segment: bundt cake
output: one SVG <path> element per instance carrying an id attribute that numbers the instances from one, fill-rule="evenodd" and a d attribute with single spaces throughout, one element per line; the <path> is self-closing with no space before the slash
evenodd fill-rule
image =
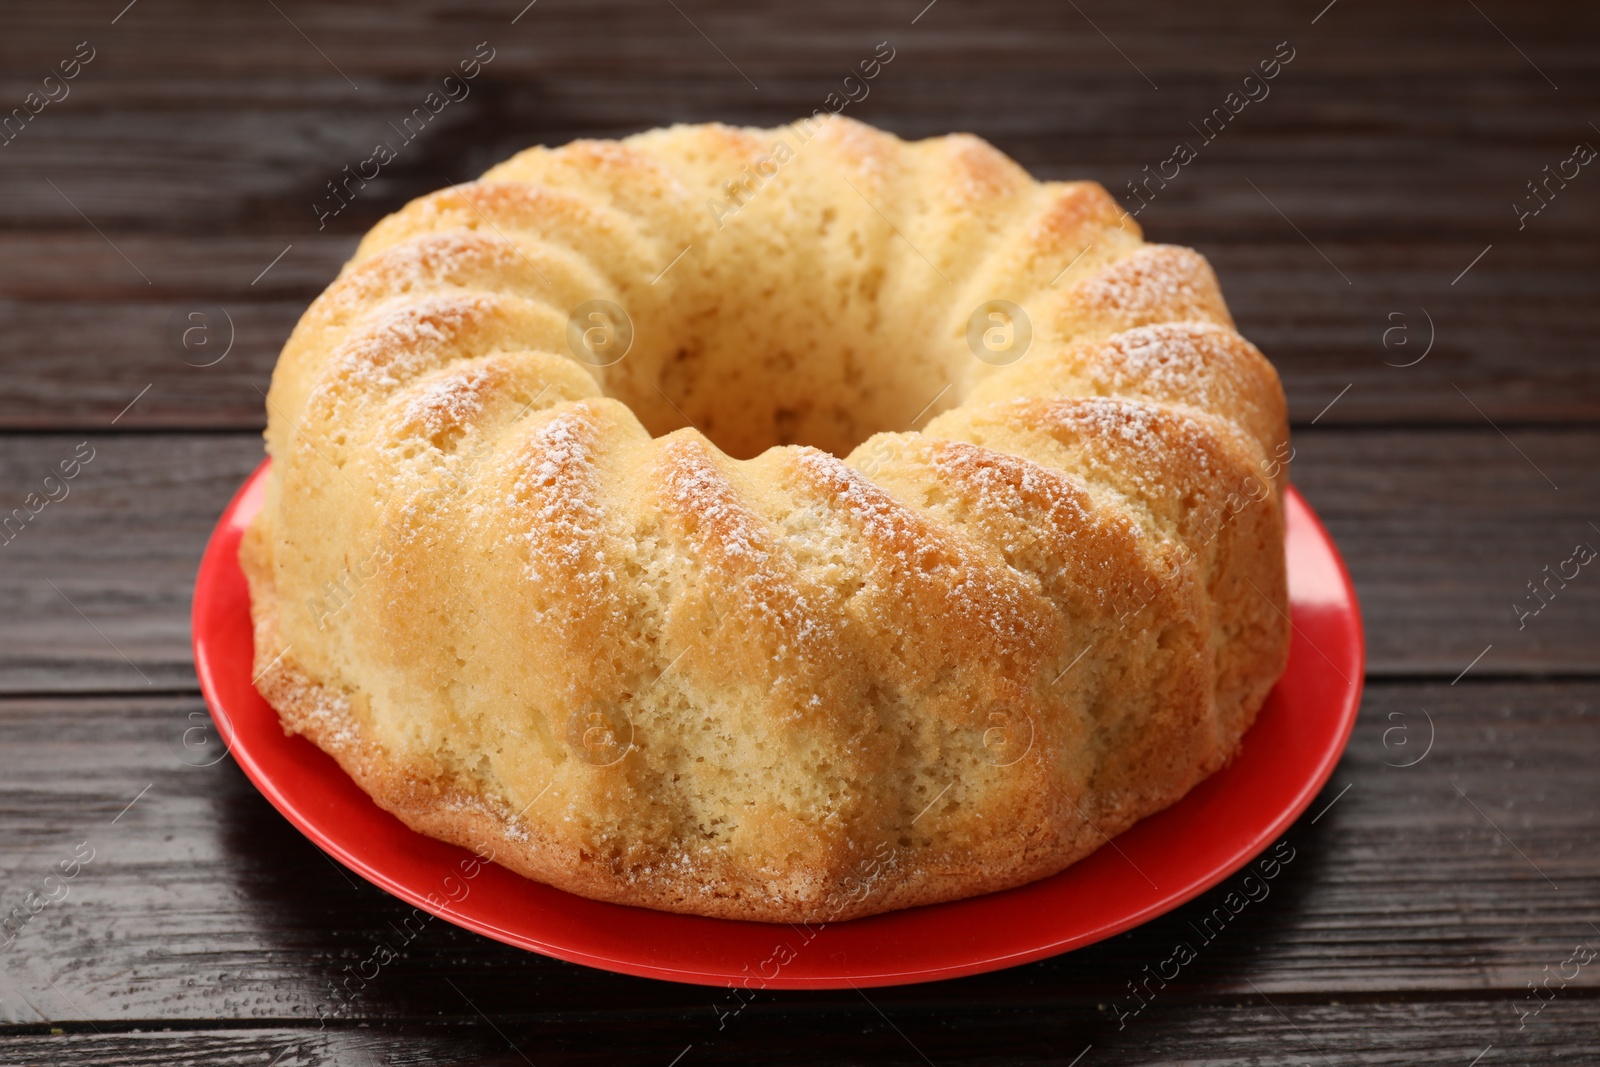
<path id="1" fill-rule="evenodd" d="M 381 805 L 419 832 L 475 848 L 525 876 L 593 898 L 709 917 L 827 922 L 1007 888 L 1059 871 L 1183 794 L 1230 759 L 1286 661 L 1289 631 L 1280 493 L 1289 456 L 1284 398 L 1274 369 L 1234 328 L 1210 267 L 1192 250 L 1151 244 L 1097 183 L 1037 181 L 983 140 L 959 134 L 910 143 L 845 118 L 821 117 L 767 131 L 702 124 L 522 152 L 483 177 L 415 200 L 377 225 L 286 342 L 268 396 L 269 483 L 240 554 L 251 588 L 258 687 L 290 730 L 321 746 Z"/>

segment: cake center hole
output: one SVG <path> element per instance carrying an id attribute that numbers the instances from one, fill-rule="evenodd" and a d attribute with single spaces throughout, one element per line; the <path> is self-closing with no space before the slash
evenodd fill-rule
<path id="1" fill-rule="evenodd" d="M 654 437 L 691 425 L 733 458 L 748 459 L 775 445 L 809 445 L 843 457 L 875 432 L 916 430 L 938 413 L 956 405 L 960 391 L 955 382 L 965 350 L 959 338 L 939 344 L 924 323 L 893 322 L 877 306 L 841 299 L 831 311 L 812 294 L 795 293 L 764 308 L 734 308 L 725 304 L 688 320 L 687 327 L 652 343 L 650 323 L 629 321 L 617 330 L 636 329 L 628 355 L 597 371 L 607 394 L 626 403 Z M 590 335 L 601 344 L 616 343 L 600 333 Z"/>

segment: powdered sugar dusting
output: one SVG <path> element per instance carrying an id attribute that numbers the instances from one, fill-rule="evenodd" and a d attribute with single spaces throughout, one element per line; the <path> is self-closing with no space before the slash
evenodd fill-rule
<path id="1" fill-rule="evenodd" d="M 1049 470 L 1022 458 L 964 442 L 940 441 L 932 451 L 932 466 L 940 478 L 973 487 L 993 507 L 1014 512 L 1025 499 L 1043 500 L 1048 510 L 1050 525 L 1068 531 L 1093 522 L 1093 504 L 1085 488 L 1069 480 L 1068 476 Z"/>
<path id="2" fill-rule="evenodd" d="M 1217 289 L 1215 279 L 1203 257 L 1191 250 L 1172 246 L 1148 245 L 1137 248 L 1130 255 L 1078 283 L 1069 293 L 1068 301 L 1079 305 L 1083 316 L 1101 327 L 1120 330 L 1164 322 L 1193 320 L 1231 326 Z"/>
<path id="3" fill-rule="evenodd" d="M 1024 521 L 1031 529 L 1024 537 L 1036 536 L 1051 541 L 1057 551 L 1072 553 L 1075 567 L 1091 572 L 1104 572 L 1110 561 L 1089 554 L 1080 533 L 1106 524 L 1112 517 L 1099 514 L 1088 491 L 1076 475 L 1053 471 L 1022 458 L 960 441 L 938 441 L 931 450 L 932 468 L 942 483 L 960 486 L 976 493 L 981 507 Z M 1024 570 L 1016 560 L 1022 546 L 1007 539 L 998 545 L 1012 567 Z M 1128 536 L 1137 536 L 1137 524 L 1129 524 Z M 1104 600 L 1103 582 L 1098 591 Z M 1039 575 L 1046 582 L 1053 576 Z"/>
<path id="4" fill-rule="evenodd" d="M 386 250 L 363 265 L 364 271 L 380 276 L 387 289 L 400 292 L 429 290 L 440 284 L 463 285 L 491 275 L 515 258 L 516 248 L 503 238 L 469 230 L 452 230 L 403 242 Z"/>
<path id="5" fill-rule="evenodd" d="M 1112 446 L 1104 460 L 1116 464 L 1122 476 L 1141 487 L 1143 492 L 1156 497 L 1172 487 L 1166 483 L 1174 471 L 1186 469 L 1203 474 L 1214 474 L 1216 458 L 1202 443 L 1209 438 L 1208 430 L 1195 421 L 1192 411 L 1125 397 L 1088 397 L 1056 400 L 1048 403 L 1048 418 L 1055 427 Z"/>
<path id="6" fill-rule="evenodd" d="M 285 668 L 275 672 L 268 678 L 267 693 L 278 707 L 295 709 L 292 723 L 286 720 L 286 732 L 304 733 L 326 750 L 336 753 L 351 752 L 361 740 L 361 735 L 353 716 L 351 702 L 346 695 L 309 680 L 297 670 Z"/>
<path id="7" fill-rule="evenodd" d="M 1194 404 L 1207 409 L 1223 410 L 1223 400 L 1232 398 L 1223 393 L 1225 369 L 1216 358 L 1218 342 L 1223 342 L 1232 332 L 1219 327 L 1200 323 L 1171 323 L 1134 328 L 1114 336 L 1096 354 L 1110 384 L 1119 391 Z"/>
<path id="8" fill-rule="evenodd" d="M 406 397 L 401 416 L 403 422 L 417 427 L 425 436 L 434 437 L 460 430 L 483 411 L 485 395 L 495 377 L 487 367 L 477 365 L 439 375 L 427 380 Z"/>
<path id="9" fill-rule="evenodd" d="M 392 389 L 458 354 L 460 334 L 493 314 L 500 301 L 490 293 L 434 295 L 414 302 L 384 307 L 330 354 L 329 365 L 337 379 L 360 387 Z"/>
<path id="10" fill-rule="evenodd" d="M 766 564 L 771 557 L 772 549 L 771 539 L 755 518 L 738 499 L 732 487 L 698 449 L 675 448 L 668 457 L 668 494 L 680 513 L 693 520 L 693 538 L 702 546 L 708 546 L 714 537 L 717 555 L 724 558 L 745 558 L 756 568 Z"/>
<path id="11" fill-rule="evenodd" d="M 818 622 L 821 617 L 800 583 L 794 564 L 761 519 L 743 503 L 733 485 L 717 470 L 698 443 L 672 442 L 662 456 L 667 501 L 680 520 L 699 559 L 723 580 L 734 584 L 751 613 L 750 624 L 771 632 L 778 642 L 772 659 L 780 665 L 793 653 L 806 651 L 827 629 Z"/>
<path id="12" fill-rule="evenodd" d="M 508 508 L 522 513 L 517 524 L 529 561 L 527 581 L 557 589 L 567 589 L 591 603 L 599 602 L 612 575 L 603 546 L 605 511 L 599 501 L 594 449 L 597 429 L 589 405 L 580 401 L 558 411 L 535 430 L 524 449 L 526 464 L 505 503 Z"/>
<path id="13" fill-rule="evenodd" d="M 864 564 L 891 588 L 900 587 L 903 592 L 892 595 L 893 603 L 911 603 L 929 597 L 938 599 L 947 614 L 967 620 L 996 639 L 995 652 L 1014 653 L 1035 648 L 1037 638 L 1027 625 L 1033 608 L 1023 602 L 1023 585 L 982 558 L 949 529 L 925 520 L 836 457 L 812 448 L 797 448 L 795 465 L 832 496 L 830 501 L 852 522 L 864 549 Z M 892 625 L 901 625 L 903 620 L 889 620 Z"/>

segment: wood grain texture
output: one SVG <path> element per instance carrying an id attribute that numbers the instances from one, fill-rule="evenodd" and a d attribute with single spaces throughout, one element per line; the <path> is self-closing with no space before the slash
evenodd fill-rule
<path id="1" fill-rule="evenodd" d="M 1146 229 L 1150 239 L 1194 244 L 1213 261 L 1240 329 L 1275 360 L 1297 425 L 1396 423 L 1484 425 L 1485 414 L 1498 422 L 1581 423 L 1600 420 L 1600 370 L 1590 356 L 1591 338 L 1600 332 L 1600 309 L 1591 279 L 1600 265 L 1593 241 L 1526 243 L 1495 249 L 1453 291 L 1448 282 L 1484 245 L 1451 239 L 1422 246 L 1369 246 L 1337 240 L 1318 243 L 1358 284 L 1349 288 L 1285 225 L 1290 241 L 1198 234 L 1151 220 Z M 147 384 L 152 388 L 117 425 L 143 429 L 258 429 L 264 425 L 263 395 L 280 348 L 305 307 L 336 274 L 356 239 L 287 229 L 282 234 L 215 237 L 133 234 L 116 243 L 153 280 L 150 286 L 96 234 L 0 235 L 0 366 L 7 368 L 7 388 L 0 396 L 0 430 L 95 429 L 108 425 Z"/>
<path id="2" fill-rule="evenodd" d="M 473 1017 L 444 978 L 488 1015 L 670 1009 L 701 1016 L 714 1032 L 716 991 L 616 976 L 523 953 L 433 919 L 408 942 L 399 931 L 411 908 L 339 870 L 268 805 L 230 761 L 195 768 L 184 760 L 184 732 L 205 729 L 203 703 L 187 696 L 0 699 L 0 855 L 5 855 L 3 906 L 9 908 L 83 841 L 94 851 L 62 902 L 39 913 L 1 954 L 0 1019 L 11 1024 L 71 1021 L 70 1000 L 96 1021 L 164 1020 Z M 1127 985 L 1188 941 L 1200 957 L 1156 999 L 1253 995 L 1252 985 L 1272 998 L 1449 992 L 1500 1001 L 1503 1023 L 1526 990 L 1582 941 L 1600 942 L 1591 906 L 1600 890 L 1600 866 L 1589 844 L 1600 834 L 1600 785 L 1590 760 L 1600 719 L 1600 682 L 1558 683 L 1533 691 L 1516 685 L 1379 682 L 1372 686 L 1350 749 L 1322 796 L 1284 837 L 1294 855 L 1270 890 L 1207 943 L 1195 927 L 1241 882 L 1239 875 L 1183 908 L 1120 937 L 1062 957 L 985 976 L 871 995 L 892 1002 L 958 1001 L 997 1010 L 1021 998 L 1059 995 L 1134 1009 Z M 382 941 L 403 950 L 355 995 L 353 1011 L 334 989 Z M 1600 988 L 1600 968 L 1586 968 L 1562 994 L 1577 998 Z M 819 999 L 804 993 L 760 998 L 800 1008 Z M 190 751 L 210 735 L 190 734 Z"/>
<path id="3" fill-rule="evenodd" d="M 968 129 L 992 140 L 1042 177 L 1099 179 L 1132 209 L 1141 203 L 1127 189 L 1186 139 L 1201 151 L 1139 214 L 1150 239 L 1195 245 L 1215 262 L 1242 328 L 1281 366 L 1296 421 L 1470 423 L 1478 417 L 1456 386 L 1498 421 L 1586 421 L 1600 416 L 1600 375 L 1586 345 L 1599 330 L 1600 202 L 1586 173 L 1520 226 L 1513 208 L 1544 168 L 1566 158 L 1600 109 L 1600 76 L 1577 42 L 1595 31 L 1596 14 L 1575 6 L 1540 17 L 1500 11 L 1494 23 L 1455 3 L 1336 9 L 1317 22 L 1259 2 L 1219 12 L 1171 5 L 1150 19 L 1102 10 L 1092 25 L 1084 14 L 1014 0 L 976 12 L 948 2 L 917 22 L 894 6 L 830 2 L 797 10 L 701 5 L 691 21 L 668 6 L 544 1 L 513 26 L 514 9 L 405 3 L 381 14 L 357 7 L 209 7 L 147 0 L 114 27 L 76 4 L 9 13 L 5 70 L 46 69 L 87 37 L 98 50 L 65 99 L 45 109 L 0 153 L 0 362 L 15 378 L 0 398 L 0 428 L 88 427 L 110 420 L 145 383 L 154 385 L 130 425 L 175 428 L 260 426 L 259 387 L 300 310 L 331 278 L 358 234 L 413 196 L 465 179 L 526 145 L 623 134 L 673 121 L 783 122 L 818 107 L 877 40 L 891 40 L 897 55 L 851 114 L 911 137 Z M 322 231 L 313 208 L 345 166 L 364 159 L 480 39 L 497 51 L 467 97 L 449 106 Z M 168 318 L 207 305 L 226 309 L 236 343 L 227 360 L 202 375 L 164 337 Z M 1296 54 L 1269 89 L 1208 143 L 1193 130 L 1284 39 Z M 0 80 L 0 99 L 22 98 L 33 85 L 21 74 Z M 972 68 L 1000 63 L 1006 76 L 973 82 Z M 290 244 L 295 247 L 258 283 L 257 274 Z"/>
<path id="4" fill-rule="evenodd" d="M 1216 1001 L 1180 998 L 1160 1007 L 1160 1016 L 1121 1029 L 1091 1002 L 1036 995 L 1005 1005 L 976 1006 L 957 1000 L 928 1000 L 905 1006 L 884 998 L 834 994 L 815 998 L 810 1006 L 752 1004 L 734 1033 L 706 1033 L 701 1020 L 683 1011 L 660 1011 L 645 1025 L 615 1028 L 604 1011 L 444 1022 L 422 1019 L 375 1028 L 338 1027 L 324 1031 L 259 1027 L 144 1033 L 108 1029 L 99 1035 L 79 1023 L 57 1037 L 32 1033 L 0 1038 L 0 1053 L 18 1064 L 67 1063 L 89 1067 L 305 1067 L 324 1064 L 400 1063 L 428 1067 L 468 1063 L 512 1067 L 550 1063 L 656 1067 L 754 1063 L 800 1067 L 840 1063 L 904 1066 L 1066 1064 L 1087 1051 L 1080 1063 L 1120 1067 L 1221 1067 L 1239 1064 L 1324 1064 L 1328 1067 L 1462 1067 L 1492 1047 L 1481 1063 L 1590 1063 L 1600 1022 L 1600 1001 L 1576 998 L 1553 1004 L 1527 1032 L 1489 1040 L 1506 1012 L 1497 1002 L 1475 999 L 1428 1003 L 1381 998 L 1321 1005 L 1257 996 Z"/>
<path id="5" fill-rule="evenodd" d="M 1519 1030 L 1528 989 L 1583 940 L 1599 946 L 1600 581 L 1585 570 L 1520 627 L 1514 605 L 1582 540 L 1600 547 L 1600 173 L 1587 166 L 1525 220 L 1512 207 L 1581 141 L 1600 146 L 1600 9 L 1575 3 L 1155 4 L 820 0 L 800 6 L 723 0 L 474 0 L 210 5 L 199 0 L 66 1 L 0 11 L 0 120 L 85 39 L 97 50 L 69 92 L 0 144 L 0 523 L 83 441 L 96 451 L 65 497 L 0 535 L 0 754 L 0 913 L 83 841 L 97 849 L 69 892 L 0 950 L 0 1063 L 11 1064 L 969 1064 L 1496 1064 L 1596 1062 L 1600 1004 L 1591 967 Z M 217 513 L 260 455 L 261 397 L 283 339 L 368 226 L 416 195 L 470 177 L 522 147 L 695 120 L 772 125 L 818 108 L 880 40 L 897 55 L 848 114 L 912 138 L 966 129 L 986 137 L 1042 178 L 1095 178 L 1132 209 L 1129 187 L 1186 140 L 1201 151 L 1139 211 L 1148 238 L 1198 247 L 1215 265 L 1239 325 L 1280 367 L 1297 430 L 1291 475 L 1327 523 L 1354 573 L 1368 630 L 1370 683 L 1352 745 L 1323 795 L 1287 835 L 1298 855 L 1283 877 L 1125 1027 L 1129 983 L 1167 955 L 1226 887 L 1119 938 L 1064 957 L 981 977 L 870 993 L 764 994 L 721 1030 L 709 990 L 625 978 L 524 954 L 434 920 L 349 1008 L 320 1019 L 343 968 L 366 957 L 410 910 L 334 866 L 272 810 L 230 762 L 187 766 L 182 737 L 207 722 L 189 659 L 187 621 L 194 568 Z M 322 230 L 312 205 L 482 40 L 496 50 L 484 73 Z M 1283 40 L 1296 58 L 1214 141 L 1193 129 Z"/>

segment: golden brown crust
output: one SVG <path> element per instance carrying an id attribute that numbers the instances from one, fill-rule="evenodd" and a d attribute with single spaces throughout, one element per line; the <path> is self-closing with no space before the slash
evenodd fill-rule
<path id="1" fill-rule="evenodd" d="M 767 921 L 830 921 L 1003 889 L 1063 869 L 1142 817 L 1169 805 L 1230 758 L 1286 660 L 1288 633 L 1280 493 L 1289 454 L 1282 391 L 1269 363 L 1235 331 L 1205 260 L 1187 249 L 1142 245 L 1136 225 L 1093 183 L 1036 183 L 999 152 L 966 135 L 912 144 L 843 119 L 761 130 L 693 126 L 522 153 L 476 182 L 423 197 L 380 224 L 295 330 L 274 373 L 267 438 L 274 462 L 264 506 L 240 547 L 251 590 L 260 689 L 290 730 L 325 749 L 378 803 L 420 832 L 483 850 L 518 873 L 588 897 L 695 914 Z M 974 347 L 969 308 L 1019 305 L 1033 324 L 1021 360 Z M 574 308 L 625 307 L 631 347 L 621 360 L 590 359 L 573 338 L 617 327 Z"/>
<path id="2" fill-rule="evenodd" d="M 1097 811 L 1092 821 L 1061 794 L 1043 795 L 1029 807 L 1047 809 L 1059 820 L 1065 807 L 1076 826 L 1032 830 L 1020 843 L 1014 837 L 991 843 L 988 856 L 969 856 L 912 869 L 899 865 L 896 852 L 869 869 L 839 870 L 820 896 L 774 896 L 770 887 L 734 867 L 691 866 L 666 878 L 625 878 L 567 839 L 520 825 L 506 807 L 491 803 L 448 777 L 394 759 L 364 728 L 349 699 L 309 679 L 290 652 L 258 667 L 264 671 L 256 686 L 279 713 L 286 733 L 301 734 L 333 758 L 367 794 L 414 830 L 476 851 L 524 876 L 594 899 L 720 918 L 776 922 L 832 922 L 1023 885 L 1086 856 L 1142 816 L 1132 803 Z M 247 538 L 240 555 L 250 586 L 257 649 L 283 648 L 276 624 L 279 606 L 259 540 Z"/>

